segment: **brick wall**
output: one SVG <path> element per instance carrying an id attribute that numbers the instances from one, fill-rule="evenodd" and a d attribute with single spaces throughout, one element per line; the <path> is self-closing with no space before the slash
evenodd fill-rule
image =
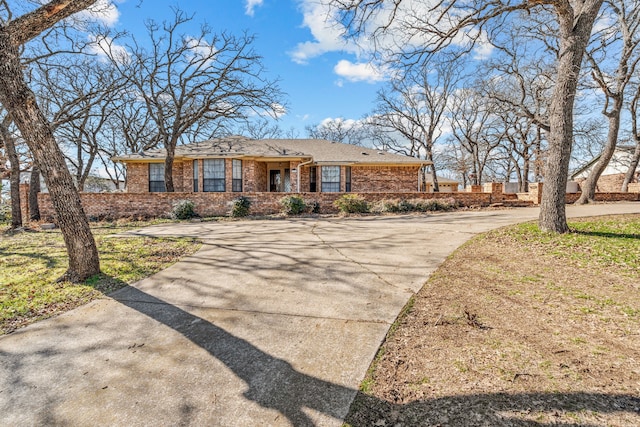
<path id="1" fill-rule="evenodd" d="M 251 214 L 271 214 L 278 213 L 281 209 L 279 201 L 286 194 L 261 192 L 255 193 L 211 193 L 150 193 L 84 193 L 80 195 L 85 212 L 91 219 L 140 217 L 144 218 L 168 216 L 174 203 L 183 199 L 188 199 L 194 202 L 196 212 L 202 216 L 210 216 L 225 215 L 229 213 L 232 201 L 241 195 L 249 198 L 252 203 Z M 360 194 L 372 203 L 383 200 L 449 198 L 453 197 L 461 204 L 467 206 L 479 205 L 486 206 L 491 203 L 491 195 L 487 193 L 403 193 L 400 198 L 398 193 L 379 192 Z M 338 193 L 298 193 L 309 203 L 318 202 L 322 213 L 336 213 L 337 209 L 333 206 L 333 202 L 344 194 Z M 48 193 L 39 193 L 40 209 L 44 220 L 55 221 L 55 214 Z"/>
<path id="2" fill-rule="evenodd" d="M 148 192 L 149 188 L 149 168 L 148 163 L 126 163 L 127 177 L 127 191 L 135 193 Z"/>
<path id="3" fill-rule="evenodd" d="M 252 202 L 251 213 L 255 215 L 278 213 L 281 208 L 279 200 L 286 195 L 282 193 L 252 192 L 238 193 L 150 193 L 80 193 L 81 199 L 86 213 L 91 219 L 140 217 L 144 218 L 168 216 L 174 203 L 183 199 L 188 199 L 194 202 L 196 212 L 202 216 L 228 215 L 233 200 L 241 195 L 249 198 Z M 412 192 L 403 193 L 383 192 L 360 193 L 368 202 L 373 203 L 383 200 L 420 199 L 454 199 L 463 206 L 487 206 L 492 203 L 514 199 L 517 195 L 501 195 L 498 200 L 489 193 L 472 193 L 468 192 L 448 193 L 434 193 Z M 344 194 L 338 193 L 307 193 L 298 193 L 307 203 L 318 202 L 322 213 L 336 213 L 337 209 L 333 206 L 333 202 Z M 640 201 L 640 193 L 596 193 L 596 201 Z M 43 220 L 55 221 L 55 215 L 48 193 L 39 193 L 40 208 Z M 580 194 L 567 194 L 567 203 L 573 203 Z"/>
<path id="4" fill-rule="evenodd" d="M 172 173 L 174 184 L 174 190 L 177 192 L 185 192 L 184 171 L 184 162 L 180 161 L 173 162 L 173 168 Z M 190 185 L 187 187 L 189 191 L 192 190 L 192 185 Z"/>
<path id="5" fill-rule="evenodd" d="M 309 192 L 310 190 L 310 167 L 308 166 L 304 166 L 301 168 L 300 175 L 300 185 L 301 191 L 305 192 Z M 319 176 L 317 179 L 320 180 Z"/>
<path id="6" fill-rule="evenodd" d="M 180 162 L 182 165 L 182 191 L 193 191 L 193 160 L 186 160 L 188 161 Z M 174 175 L 175 177 L 175 172 Z"/>
<path id="7" fill-rule="evenodd" d="M 393 166 L 352 166 L 352 191 L 361 193 L 372 192 L 392 192 L 396 193 L 413 192 L 417 191 L 418 183 L 418 166 L 409 166 L 405 167 Z M 342 180 L 344 180 L 344 171 L 343 171 Z"/>
<path id="8" fill-rule="evenodd" d="M 625 193 L 617 192 L 609 192 L 607 193 L 596 193 L 594 199 L 596 201 L 604 202 L 625 201 L 640 201 L 640 193 L 633 193 L 629 192 Z M 567 204 L 574 203 L 580 197 L 581 193 L 568 193 L 565 200 Z"/>
<path id="9" fill-rule="evenodd" d="M 596 186 L 596 192 L 611 193 L 615 193 L 620 192 L 625 176 L 624 174 L 614 174 L 610 175 L 602 175 L 599 179 Z M 582 179 L 577 181 L 579 184 L 581 188 L 586 179 Z M 632 192 L 631 187 L 629 187 L 629 191 Z"/>

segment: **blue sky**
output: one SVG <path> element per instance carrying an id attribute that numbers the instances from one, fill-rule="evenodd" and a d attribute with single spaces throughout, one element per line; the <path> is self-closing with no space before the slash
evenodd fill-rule
<path id="1" fill-rule="evenodd" d="M 215 32 L 227 31 L 238 35 L 245 31 L 257 36 L 254 47 L 261 56 L 271 78 L 279 78 L 282 89 L 287 93 L 287 114 L 280 119 L 280 126 L 285 130 L 296 128 L 300 137 L 306 137 L 305 126 L 319 123 L 328 118 L 358 119 L 372 110 L 376 94 L 382 82 L 382 75 L 363 61 L 359 62 L 357 50 L 353 44 L 344 44 L 339 37 L 339 30 L 328 26 L 325 21 L 326 12 L 318 7 L 315 0 L 231 0 L 219 1 L 191 0 L 179 2 L 179 7 L 187 13 L 194 13 L 194 33 L 201 22 L 207 22 Z M 175 0 L 127 0 L 117 2 L 118 11 L 110 21 L 115 30 L 127 30 L 135 34 L 145 33 L 144 20 L 151 18 L 157 21 L 170 20 L 172 16 L 171 7 L 177 4 Z"/>

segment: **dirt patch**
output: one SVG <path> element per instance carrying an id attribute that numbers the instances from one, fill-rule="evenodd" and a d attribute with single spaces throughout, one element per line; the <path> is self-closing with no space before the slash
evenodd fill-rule
<path id="1" fill-rule="evenodd" d="M 591 252 L 600 246 L 577 242 L 573 251 L 567 241 L 542 236 L 523 243 L 522 234 L 510 228 L 487 234 L 463 246 L 444 263 L 416 296 L 412 305 L 383 345 L 347 419 L 348 424 L 355 426 L 438 425 L 522 425 L 623 426 L 640 425 L 640 290 L 640 236 L 627 231 L 619 233 L 581 232 L 598 237 L 624 239 L 625 256 L 619 263 Z M 637 221 L 640 216 L 620 218 Z"/>

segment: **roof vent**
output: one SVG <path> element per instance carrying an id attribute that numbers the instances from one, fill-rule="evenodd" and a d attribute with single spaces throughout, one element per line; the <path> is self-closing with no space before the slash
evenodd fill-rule
<path id="1" fill-rule="evenodd" d="M 360 153 L 363 155 L 369 155 L 369 153 L 365 152 Z"/>

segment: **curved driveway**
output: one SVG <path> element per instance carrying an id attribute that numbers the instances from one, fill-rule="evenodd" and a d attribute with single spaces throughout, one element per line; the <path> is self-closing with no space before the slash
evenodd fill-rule
<path id="1" fill-rule="evenodd" d="M 138 230 L 138 234 L 198 236 L 204 243 L 202 250 L 152 277 L 58 317 L 37 323 L 0 339 L 0 425 L 194 425 L 247 426 L 251 425 L 340 426 L 360 383 L 387 330 L 411 295 L 416 292 L 447 255 L 475 234 L 506 224 L 537 218 L 538 210 L 533 208 L 412 216 L 215 222 L 163 225 Z M 640 212 L 640 203 L 568 206 L 570 216 L 612 213 Z"/>

